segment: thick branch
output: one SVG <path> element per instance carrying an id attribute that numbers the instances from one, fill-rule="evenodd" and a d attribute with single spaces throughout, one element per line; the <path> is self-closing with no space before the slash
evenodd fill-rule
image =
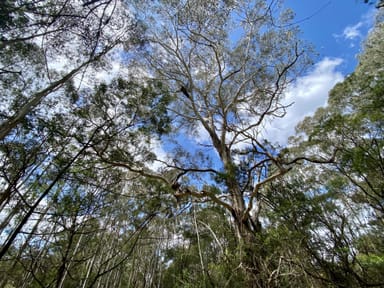
<path id="1" fill-rule="evenodd" d="M 22 106 L 18 112 L 17 112 L 11 117 L 0 125 L 0 140 L 3 140 L 18 124 L 22 122 L 25 118 L 33 109 L 37 107 L 46 96 L 62 87 L 66 83 L 85 67 L 94 62 L 99 60 L 102 56 L 106 54 L 113 47 L 110 47 L 101 53 L 90 59 L 71 71 L 60 79 L 52 83 L 46 88 L 34 94 L 29 101 Z"/>
<path id="2" fill-rule="evenodd" d="M 184 188 L 182 191 L 180 188 L 174 193 L 175 197 L 180 198 L 190 196 L 192 196 L 199 199 L 205 198 L 209 198 L 211 200 L 215 203 L 224 208 L 230 212 L 233 212 L 233 208 L 232 206 L 216 197 L 213 193 L 204 190 L 198 191 L 192 191 L 188 188 Z"/>
<path id="3" fill-rule="evenodd" d="M 255 186 L 251 194 L 249 201 L 248 206 L 243 215 L 243 218 L 244 220 L 248 218 L 249 216 L 249 212 L 252 210 L 253 206 L 253 201 L 257 196 L 259 193 L 260 188 L 267 183 L 268 183 L 279 177 L 280 177 L 285 174 L 293 168 L 288 168 L 286 169 L 280 169 L 279 171 L 263 180 L 263 181 L 258 182 Z"/>

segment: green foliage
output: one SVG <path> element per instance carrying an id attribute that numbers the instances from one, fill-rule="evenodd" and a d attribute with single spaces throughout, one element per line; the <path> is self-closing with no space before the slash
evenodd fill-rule
<path id="1" fill-rule="evenodd" d="M 212 206 L 198 209 L 194 217 L 193 212 L 183 215 L 184 223 L 181 228 L 183 232 L 181 243 L 174 245 L 164 251 L 164 269 L 162 281 L 162 287 L 243 287 L 245 284 L 245 275 L 239 267 L 240 262 L 239 255 L 235 253 L 236 241 L 232 229 L 227 221 L 223 220 L 223 215 L 224 211 L 220 208 Z M 197 221 L 197 231 L 194 221 Z M 199 255 L 203 256 L 202 260 Z"/>
<path id="2" fill-rule="evenodd" d="M 175 1 L 132 1 L 128 10 L 125 2 L 97 1 L 6 1 L 0 6 L 1 60 L 0 98 L 5 102 L 0 115 L 3 129 L 26 106 L 27 111 L 0 141 L 0 236 L 1 242 L 0 287 L 357 287 L 384 286 L 383 194 L 384 100 L 383 24 L 378 22 L 368 39 L 357 70 L 331 90 L 327 106 L 319 109 L 298 126 L 298 136 L 290 147 L 280 149 L 258 138 L 265 119 L 271 115 L 280 117 L 283 110 L 280 100 L 286 86 L 308 63 L 305 47 L 299 47 L 296 29 L 291 25 L 292 11 L 279 11 L 280 0 L 270 7 L 268 1 L 189 1 L 187 6 Z M 155 20 L 146 26 L 152 42 L 142 50 L 104 54 L 122 43 L 124 48 L 145 44 L 137 33 L 143 29 L 133 15 L 149 21 L 156 14 Z M 97 81 L 98 72 L 109 69 L 107 61 L 121 61 L 120 56 L 133 72 Z M 196 149 L 188 147 L 176 136 L 183 134 L 188 141 L 190 132 L 196 133 L 203 128 L 208 135 Z M 168 137 L 167 159 L 158 159 L 152 144 Z M 312 159 L 333 159 L 332 163 L 321 165 Z M 300 167 L 288 162 L 297 155 L 300 159 Z M 150 65 L 146 68 L 141 58 L 144 53 Z M 49 87 L 48 92 L 38 99 L 34 97 Z M 61 68 L 56 65 L 63 57 L 67 60 Z M 244 21 L 237 23 L 236 15 L 244 15 Z M 231 36 L 234 31 L 242 35 L 236 39 Z M 76 68 L 80 68 L 72 75 L 66 74 Z"/>
<path id="3" fill-rule="evenodd" d="M 382 267 L 382 252 L 383 247 L 382 236 L 383 223 L 381 219 L 384 211 L 383 206 L 384 169 L 382 158 L 384 123 L 383 118 L 384 112 L 382 103 L 384 86 L 382 69 L 377 67 L 384 67 L 384 63 L 381 57 L 384 43 L 382 38 L 383 28 L 382 23 L 377 23 L 366 44 L 358 66 L 354 72 L 331 90 L 327 106 L 317 110 L 314 116 L 306 118 L 298 127 L 299 137 L 296 138 L 296 153 L 303 153 L 309 160 L 315 153 L 326 159 L 333 159 L 332 164 L 317 166 L 305 161 L 302 172 L 306 180 L 296 187 L 305 193 L 312 191 L 317 196 L 305 196 L 307 202 L 304 207 L 313 209 L 306 219 L 309 226 L 299 221 L 294 229 L 306 234 L 304 249 L 307 259 L 312 259 L 307 269 L 325 283 L 342 287 L 364 287 L 372 285 L 382 285 L 383 279 L 379 271 Z M 300 218 L 302 211 L 298 217 L 293 213 L 294 217 Z M 301 203 L 295 200 L 294 204 Z"/>

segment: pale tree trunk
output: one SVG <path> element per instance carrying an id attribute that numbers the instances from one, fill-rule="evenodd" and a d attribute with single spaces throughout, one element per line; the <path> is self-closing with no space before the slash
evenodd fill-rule
<path id="1" fill-rule="evenodd" d="M 24 120 L 26 116 L 30 113 L 40 104 L 43 99 L 51 93 L 59 89 L 64 85 L 83 69 L 92 63 L 97 61 L 110 50 L 113 48 L 109 47 L 110 48 L 106 49 L 101 53 L 93 57 L 68 73 L 60 79 L 52 83 L 47 87 L 31 96 L 31 98 L 11 117 L 7 120 L 0 124 L 0 140 L 2 140 L 20 123 Z"/>
<path id="2" fill-rule="evenodd" d="M 47 254 L 49 250 L 49 245 L 52 238 L 53 237 L 56 230 L 56 225 L 53 225 L 49 232 L 47 233 L 48 237 L 45 242 L 45 244 L 41 249 L 36 257 L 32 261 L 30 266 L 30 270 L 25 273 L 23 277 L 22 284 L 22 288 L 27 288 L 29 284 L 30 286 L 31 278 L 39 268 L 40 266 L 40 259 L 44 259 L 44 258 Z"/>
<path id="3" fill-rule="evenodd" d="M 115 273 L 114 282 L 113 282 L 111 287 L 114 287 L 119 288 L 121 285 L 121 281 L 122 275 L 124 272 L 123 268 L 122 270 L 123 265 L 120 265 L 122 266 L 118 269 L 116 269 Z"/>
<path id="4" fill-rule="evenodd" d="M 56 187 L 61 179 L 78 159 L 89 147 L 89 145 L 93 140 L 100 128 L 100 126 L 94 130 L 87 143 L 83 144 L 83 145 L 77 152 L 57 173 L 54 178 L 48 186 L 39 196 L 34 202 L 34 204 L 29 206 L 27 211 L 15 228 L 10 234 L 3 245 L 0 251 L 0 260 L 5 255 L 22 229 L 29 220 L 32 215 L 37 208 L 46 197 L 47 197 L 54 187 Z"/>
<path id="5" fill-rule="evenodd" d="M 39 218 L 34 225 L 28 235 L 23 244 L 19 249 L 18 247 L 18 253 L 11 266 L 11 267 L 7 270 L 11 272 L 16 266 L 20 260 L 24 251 L 30 242 L 41 223 L 45 216 L 46 216 L 46 212 L 48 211 L 49 207 L 46 207 L 41 213 Z M 4 287 L 7 282 L 7 278 L 3 278 L 5 279 L 0 280 L 0 287 Z"/>
<path id="6" fill-rule="evenodd" d="M 41 194 L 35 202 L 29 209 L 22 219 L 17 225 L 15 229 L 12 232 L 7 239 L 5 243 L 0 251 L 0 260 L 4 256 L 24 226 L 28 221 L 35 210 L 40 204 L 43 200 L 50 192 L 56 185 L 62 177 L 77 159 L 85 150 L 88 146 L 84 146 L 59 172 L 54 179 L 45 190 Z"/>
<path id="7" fill-rule="evenodd" d="M 107 263 L 104 269 L 106 271 L 110 270 L 110 268 L 114 266 L 116 258 L 114 256 L 115 252 L 113 248 L 114 246 L 113 239 L 109 239 L 113 241 L 109 241 L 107 242 L 111 244 L 109 245 L 103 245 L 105 246 L 107 251 L 101 255 L 104 257 L 100 257 L 100 261 L 99 266 L 100 268 L 104 259 L 107 259 Z M 111 271 L 110 271 L 99 278 L 99 282 L 97 287 L 110 287 L 109 284 L 113 271 L 112 269 Z"/>
<path id="8" fill-rule="evenodd" d="M 0 234 L 3 234 L 4 230 L 11 222 L 14 217 L 19 213 L 22 208 L 23 204 L 23 200 L 19 200 L 11 210 L 2 221 L 0 224 Z M 4 211 L 2 208 L 0 211 Z M 6 208 L 6 207 L 7 206 L 3 207 Z"/>
<path id="9" fill-rule="evenodd" d="M 86 274 L 83 281 L 81 288 L 86 288 L 87 283 L 89 279 L 89 277 L 93 269 L 93 267 L 96 257 L 96 253 L 94 253 L 94 254 L 90 260 L 88 260 L 86 271 Z"/>
<path id="10" fill-rule="evenodd" d="M 59 284 L 57 286 L 58 288 L 62 288 L 67 275 L 70 268 L 72 262 L 72 258 L 76 256 L 77 253 L 84 234 L 80 234 L 80 236 L 77 242 L 76 241 L 76 245 L 72 254 L 68 259 L 63 259 L 67 263 L 61 263 L 65 266 L 63 266 L 64 272 L 61 277 L 61 279 L 58 279 Z M 76 234 L 74 230 L 73 235 L 74 237 Z M 68 249 L 70 249 L 70 245 L 68 245 Z"/>
<path id="11" fill-rule="evenodd" d="M 7 180 L 9 186 L 6 189 L 2 191 L 0 198 L 0 210 L 3 210 L 15 194 L 18 193 L 21 195 L 20 190 L 30 177 L 33 177 L 38 169 L 41 169 L 42 164 L 46 163 L 47 159 L 51 156 L 49 152 L 47 152 L 45 157 L 38 162 L 34 161 L 30 161 L 36 159 L 36 154 L 31 154 L 27 156 L 29 157 L 23 161 L 27 163 L 29 162 L 32 164 L 26 164 L 22 167 L 18 169 L 20 170 L 16 173 L 13 171 L 17 176 L 13 176 L 11 180 Z M 42 146 L 46 143 L 45 139 L 38 145 Z M 26 170 L 31 167 L 33 167 L 26 176 Z M 28 190 L 21 194 L 24 196 L 29 194 Z"/>

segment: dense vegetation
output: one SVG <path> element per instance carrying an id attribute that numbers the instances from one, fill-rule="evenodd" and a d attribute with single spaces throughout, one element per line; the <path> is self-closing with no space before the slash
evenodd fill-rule
<path id="1" fill-rule="evenodd" d="M 356 70 L 333 88 L 329 95 L 328 103 L 298 125 L 297 132 L 284 147 L 262 137 L 267 122 L 277 117 L 284 117 L 289 106 L 284 104 L 284 95 L 291 84 L 311 66 L 313 52 L 310 45 L 300 39 L 292 11 L 284 9 L 282 1 L 240 0 L 206 1 L 34 0 L 4 0 L 0 9 L 0 287 L 371 287 L 384 286 L 384 81 L 384 32 L 382 8 L 377 9 L 375 25 L 365 43 Z"/>

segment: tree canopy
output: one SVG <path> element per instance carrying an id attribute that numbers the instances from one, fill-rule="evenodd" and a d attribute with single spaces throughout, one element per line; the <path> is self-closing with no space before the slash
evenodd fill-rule
<path id="1" fill-rule="evenodd" d="M 8 287 L 379 287 L 384 285 L 383 191 L 384 187 L 383 91 L 384 81 L 382 8 L 377 10 L 377 21 L 365 43 L 356 70 L 330 91 L 327 105 L 306 118 L 297 127 L 297 132 L 284 147 L 264 138 L 264 132 L 270 120 L 284 117 L 289 106 L 284 100 L 287 90 L 311 65 L 313 54 L 311 45 L 302 40 L 292 11 L 284 8 L 283 0 L 226 1 L 147 1 L 91 0 L 39 1 L 4 1 L 0 9 L 0 192 L 0 287 Z"/>

